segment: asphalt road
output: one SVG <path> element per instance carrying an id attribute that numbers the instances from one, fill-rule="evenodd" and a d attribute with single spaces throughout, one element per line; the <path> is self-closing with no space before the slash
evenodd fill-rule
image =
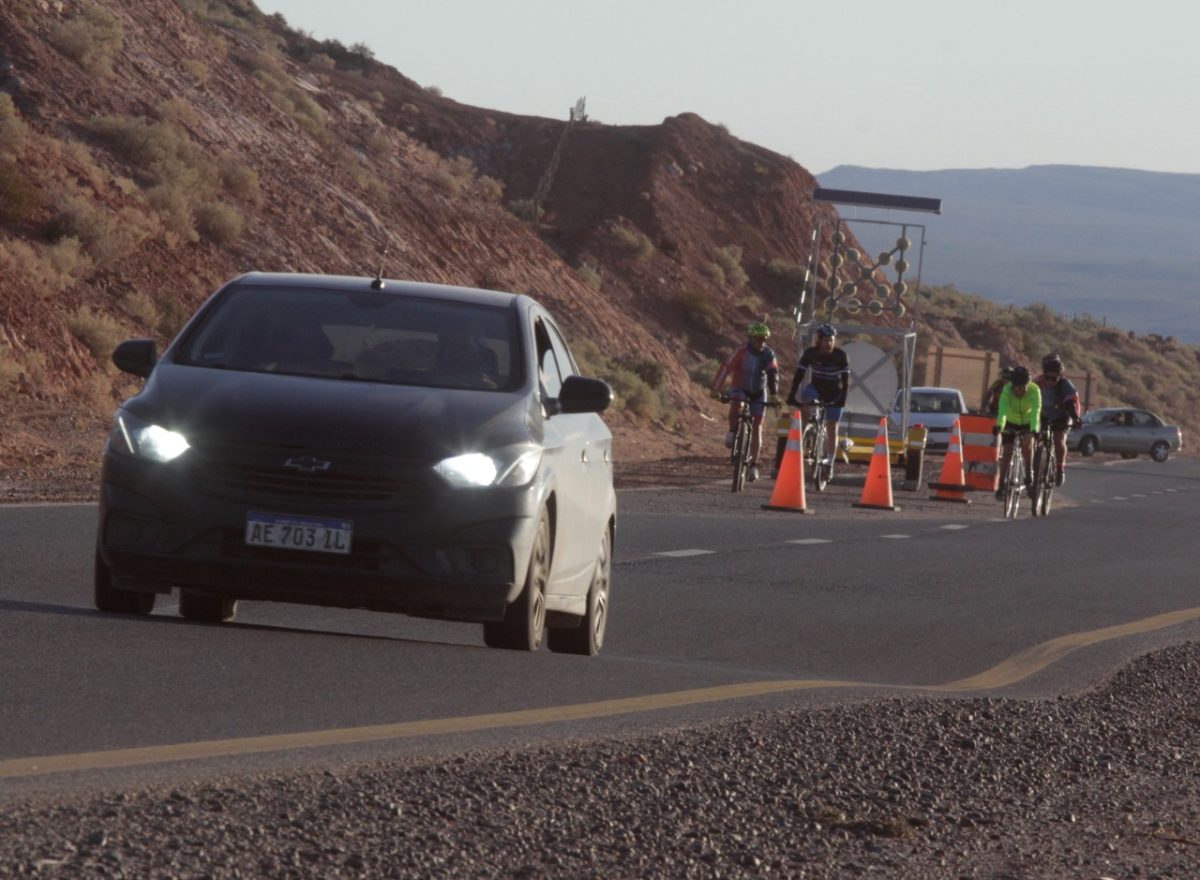
<path id="1" fill-rule="evenodd" d="M 857 510 L 862 470 L 840 477 L 825 495 L 808 494 L 809 516 L 763 511 L 771 486 L 760 482 L 736 497 L 722 484 L 688 489 L 621 492 L 608 641 L 597 659 L 484 649 L 479 626 L 296 606 L 242 603 L 235 624 L 203 625 L 179 619 L 175 598 L 161 598 L 151 618 L 104 615 L 92 609 L 90 581 L 96 509 L 89 505 L 0 507 L 0 798 L 130 781 L 173 779 L 408 756 L 660 729 L 777 706 L 813 705 L 915 692 L 938 696 L 981 694 L 1044 698 L 1087 688 L 1130 658 L 1154 647 L 1200 637 L 1200 596 L 1196 592 L 1194 525 L 1200 505 L 1200 462 L 1176 459 L 1160 465 L 1144 460 L 1075 462 L 1050 518 L 1004 521 L 990 497 L 961 506 L 928 501 L 928 492 L 894 494 L 901 511 Z"/>

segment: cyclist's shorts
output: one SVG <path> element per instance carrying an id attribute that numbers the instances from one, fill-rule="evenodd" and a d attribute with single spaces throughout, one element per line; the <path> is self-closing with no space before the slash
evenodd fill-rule
<path id="1" fill-rule="evenodd" d="M 1049 420 L 1048 424 L 1053 431 L 1060 431 L 1068 429 L 1071 423 L 1071 415 L 1067 415 L 1056 419 Z"/>
<path id="2" fill-rule="evenodd" d="M 1029 425 L 1017 425 L 1006 422 L 1001 434 L 1002 444 L 1005 446 L 1011 445 L 1018 431 L 1029 431 Z"/>
<path id="3" fill-rule="evenodd" d="M 748 401 L 751 414 L 756 422 L 760 422 L 763 420 L 766 406 L 765 396 L 760 393 L 757 397 L 744 389 L 732 388 L 729 393 L 730 400 Z"/>
<path id="4" fill-rule="evenodd" d="M 800 392 L 799 399 L 801 403 L 809 403 L 818 402 L 822 399 L 816 388 L 811 384 L 806 384 Z M 826 405 L 825 410 L 826 421 L 840 422 L 843 414 L 843 407 L 838 407 Z"/>

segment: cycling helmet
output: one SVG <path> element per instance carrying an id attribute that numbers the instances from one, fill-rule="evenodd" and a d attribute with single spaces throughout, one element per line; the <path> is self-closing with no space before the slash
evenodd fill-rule
<path id="1" fill-rule="evenodd" d="M 766 324 L 760 322 L 751 324 L 747 330 L 747 335 L 750 337 L 757 337 L 768 338 L 770 335 L 770 330 Z"/>
<path id="2" fill-rule="evenodd" d="M 1010 380 L 1013 386 L 1023 386 L 1028 385 L 1031 377 L 1028 369 L 1022 365 L 1012 368 Z"/>
<path id="3" fill-rule="evenodd" d="M 1009 366 L 1005 366 L 1000 369 L 1000 378 L 1006 381 L 1011 380 L 1013 371 L 1013 367 Z"/>
<path id="4" fill-rule="evenodd" d="M 828 323 L 822 323 L 816 327 L 816 333 L 818 337 L 826 337 L 833 338 L 837 336 L 837 332 L 835 327 Z"/>
<path id="5" fill-rule="evenodd" d="M 1063 363 L 1061 357 L 1056 353 L 1049 353 L 1041 361 L 1043 372 L 1050 373 L 1061 373 L 1063 369 Z"/>

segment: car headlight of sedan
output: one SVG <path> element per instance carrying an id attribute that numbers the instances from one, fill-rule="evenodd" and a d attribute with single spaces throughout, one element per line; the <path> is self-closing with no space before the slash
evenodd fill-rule
<path id="1" fill-rule="evenodd" d="M 110 440 L 113 447 L 123 453 L 147 460 L 161 462 L 166 462 L 176 459 L 188 449 L 189 445 L 184 435 L 156 424 L 146 422 L 124 411 L 118 411 Z"/>
<path id="2" fill-rule="evenodd" d="M 434 468 L 450 485 L 460 488 L 503 487 L 516 487 L 525 485 L 532 480 L 540 465 L 542 454 L 541 447 L 529 444 L 521 444 L 504 448 L 490 453 L 468 453 L 447 458 L 438 463 Z"/>

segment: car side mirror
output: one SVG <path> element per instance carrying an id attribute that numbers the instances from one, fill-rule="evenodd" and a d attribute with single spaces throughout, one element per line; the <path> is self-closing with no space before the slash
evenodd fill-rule
<path id="1" fill-rule="evenodd" d="M 613 391 L 607 383 L 599 379 L 576 376 L 568 376 L 563 382 L 559 396 L 555 402 L 555 406 L 551 408 L 553 412 L 562 414 L 583 413 L 598 413 L 604 411 L 611 405 L 613 398 Z"/>
<path id="2" fill-rule="evenodd" d="M 149 376 L 157 362 L 156 342 L 151 339 L 132 339 L 121 343 L 113 352 L 112 359 L 115 365 L 124 372 L 144 378 Z"/>

